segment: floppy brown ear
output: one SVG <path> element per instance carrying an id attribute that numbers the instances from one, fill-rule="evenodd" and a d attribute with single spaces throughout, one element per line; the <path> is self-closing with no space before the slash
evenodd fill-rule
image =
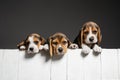
<path id="1" fill-rule="evenodd" d="M 66 37 L 66 38 L 68 42 L 68 47 L 73 43 Z"/>
<path id="2" fill-rule="evenodd" d="M 83 43 L 83 28 L 81 29 L 79 35 L 80 33 L 79 37 L 80 36 L 78 41 L 79 41 L 80 48 Z"/>
<path id="3" fill-rule="evenodd" d="M 102 37 L 100 27 L 98 27 L 98 32 L 97 36 L 98 40 L 98 44 L 100 44 Z"/>
<path id="4" fill-rule="evenodd" d="M 40 37 L 41 43 L 41 45 L 44 45 L 46 42 L 46 40 L 42 37 Z"/>
<path id="5" fill-rule="evenodd" d="M 18 44 L 17 45 L 18 49 L 21 50 L 26 50 L 25 42 L 25 40 L 24 40 Z M 21 46 L 24 46 L 25 48 L 21 48 Z"/>
<path id="6" fill-rule="evenodd" d="M 49 51 L 51 58 L 53 56 L 53 52 L 52 45 L 52 40 L 53 39 L 49 38 Z"/>

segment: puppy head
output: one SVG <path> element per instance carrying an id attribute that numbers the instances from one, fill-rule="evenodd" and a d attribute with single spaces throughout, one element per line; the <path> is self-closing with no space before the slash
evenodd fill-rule
<path id="1" fill-rule="evenodd" d="M 68 46 L 69 47 L 71 43 L 67 37 L 65 37 L 67 36 L 62 33 L 55 33 L 55 34 L 49 37 L 49 48 L 51 58 L 53 55 L 54 54 L 60 55 L 66 53 L 67 51 Z"/>
<path id="2" fill-rule="evenodd" d="M 95 43 L 99 44 L 101 41 L 101 36 L 102 38 L 100 28 L 95 22 L 88 22 L 84 24 L 82 28 L 80 38 L 81 36 L 81 44 L 84 43 L 89 45 L 93 44 L 97 44 Z"/>
<path id="3" fill-rule="evenodd" d="M 38 53 L 39 51 L 40 46 L 44 44 L 45 43 L 45 39 L 38 34 L 34 33 L 32 34 L 30 34 L 27 38 L 17 45 L 17 46 L 19 49 L 20 50 L 26 50 L 28 54 L 29 53 Z"/>

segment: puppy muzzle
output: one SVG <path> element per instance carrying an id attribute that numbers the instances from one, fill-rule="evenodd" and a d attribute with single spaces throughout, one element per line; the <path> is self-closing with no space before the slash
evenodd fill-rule
<path id="1" fill-rule="evenodd" d="M 59 47 L 58 50 L 58 52 L 62 53 L 63 52 L 63 48 L 61 47 Z"/>

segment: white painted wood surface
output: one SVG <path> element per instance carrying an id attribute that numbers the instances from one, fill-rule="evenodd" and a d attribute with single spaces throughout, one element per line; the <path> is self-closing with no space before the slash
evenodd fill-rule
<path id="1" fill-rule="evenodd" d="M 31 55 L 26 54 L 24 51 L 20 51 L 16 49 L 0 49 L 0 80 L 120 80 L 120 49 L 103 49 L 101 54 L 94 54 L 92 50 L 90 51 L 92 52 L 87 55 L 85 55 L 81 53 L 81 49 L 70 50 L 69 48 L 68 52 L 65 55 L 61 57 L 55 56 L 51 58 L 50 59 L 49 54 L 50 53 L 41 51 L 41 52 L 37 54 Z"/>
<path id="2" fill-rule="evenodd" d="M 101 62 L 102 68 L 102 80 L 118 80 L 119 78 L 119 77 L 118 73 L 119 75 L 118 70 L 119 72 L 118 65 L 118 53 L 117 49 L 112 49 L 110 50 L 103 50 L 103 53 L 101 55 L 101 60 L 102 64 Z"/>
<path id="3" fill-rule="evenodd" d="M 118 51 L 118 74 L 119 80 L 120 80 L 120 49 L 116 50 Z"/>

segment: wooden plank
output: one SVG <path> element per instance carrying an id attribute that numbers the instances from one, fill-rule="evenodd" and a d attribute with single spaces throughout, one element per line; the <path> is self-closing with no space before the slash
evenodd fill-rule
<path id="1" fill-rule="evenodd" d="M 67 71 L 68 77 L 67 75 L 68 79 L 66 80 L 84 80 L 84 72 L 83 59 L 85 57 L 81 56 L 80 52 L 81 54 L 81 50 L 80 49 L 76 49 L 74 50 L 69 50 L 68 53 L 68 59 L 67 64 L 68 68 Z"/>
<path id="2" fill-rule="evenodd" d="M 84 72 L 84 80 L 101 80 L 101 59 L 100 58 L 101 54 L 94 53 L 91 49 L 91 51 L 88 55 L 84 56 L 83 60 Z"/>
<path id="3" fill-rule="evenodd" d="M 46 52 L 48 53 L 42 52 L 32 55 L 33 54 L 27 54 L 23 51 L 20 51 L 19 56 L 19 80 L 50 80 L 50 70 L 51 66 L 50 68 L 51 64 L 51 59 L 50 61 L 48 54 L 50 53 Z"/>
<path id="4" fill-rule="evenodd" d="M 5 51 L 4 49 L 3 57 L 3 61 L 2 59 L 3 63 L 2 66 L 3 64 L 2 69 L 2 80 L 17 80 L 18 78 L 18 53 L 19 55 L 18 50 L 13 50 L 15 49 L 11 50 L 13 49 L 10 50 L 6 49 Z"/>
<path id="5" fill-rule="evenodd" d="M 2 72 L 3 68 L 2 70 L 3 66 L 3 49 L 0 49 L 0 80 L 2 80 L 2 73 L 3 71 Z"/>
<path id="6" fill-rule="evenodd" d="M 119 80 L 120 80 L 120 49 L 118 49 L 118 67 L 119 71 L 118 69 L 118 74 Z"/>
<path id="7" fill-rule="evenodd" d="M 104 49 L 101 55 L 102 65 L 102 80 L 119 80 L 118 77 L 118 53 L 117 49 Z"/>
<path id="8" fill-rule="evenodd" d="M 83 55 L 81 55 L 81 49 L 70 50 L 69 48 L 68 52 L 61 58 L 56 56 L 54 56 L 51 60 L 48 54 L 50 53 L 46 52 L 41 52 L 37 54 L 33 55 L 27 55 L 23 52 L 25 51 L 19 51 L 15 49 L 11 50 L 5 49 L 0 49 L 0 80 L 120 80 L 120 49 L 103 49 L 102 53 L 99 55 L 95 56 L 92 52 L 85 56 Z"/>
<path id="9" fill-rule="evenodd" d="M 68 76 L 66 74 L 67 70 L 66 72 L 67 68 L 67 63 L 66 65 L 67 59 L 67 52 L 65 55 L 61 57 L 62 56 L 54 56 L 52 57 L 51 70 L 51 80 L 67 80 L 66 76 Z"/>

